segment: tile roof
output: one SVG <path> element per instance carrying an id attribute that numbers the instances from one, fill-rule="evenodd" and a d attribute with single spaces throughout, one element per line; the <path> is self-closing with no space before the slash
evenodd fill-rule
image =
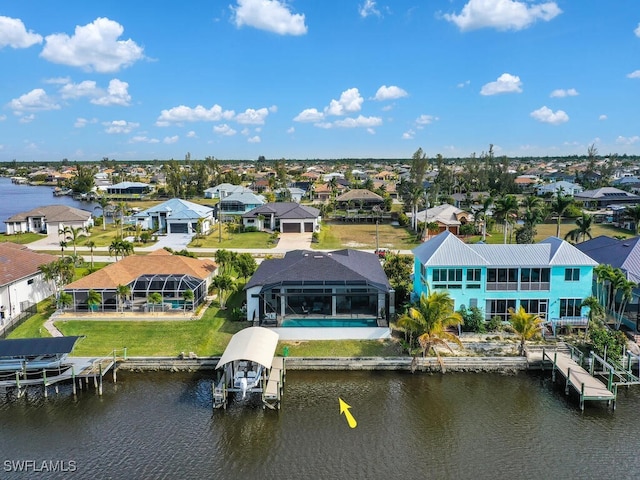
<path id="1" fill-rule="evenodd" d="M 320 282 L 325 281 L 366 282 L 374 285 L 383 290 L 391 289 L 389 282 L 377 256 L 371 253 L 354 250 L 346 249 L 332 252 L 323 252 L 300 250 L 288 251 L 283 259 L 271 259 L 263 261 L 244 288 L 285 282 Z"/>
<path id="2" fill-rule="evenodd" d="M 58 260 L 56 256 L 47 254 L 37 253 L 24 246 L 9 242 L 0 243 L 0 285 L 6 285 L 15 281 L 37 274 L 39 271 L 39 266 L 45 264 Z"/>
<path id="3" fill-rule="evenodd" d="M 335 201 L 347 201 L 354 200 L 352 201 L 362 200 L 374 200 L 383 201 L 383 198 L 379 195 L 366 189 L 352 189 L 337 197 Z"/>
<path id="4" fill-rule="evenodd" d="M 127 285 L 140 276 L 147 274 L 184 274 L 203 279 L 210 277 L 217 267 L 211 259 L 198 259 L 177 255 L 173 255 L 162 248 L 145 256 L 139 255 L 128 256 L 66 286 L 64 290 L 85 289 L 113 289 L 120 285 Z"/>
<path id="5" fill-rule="evenodd" d="M 22 212 L 12 216 L 5 223 L 26 221 L 30 217 L 43 217 L 46 222 L 63 222 L 86 221 L 92 216 L 91 212 L 73 207 L 62 205 L 52 205 L 48 206 L 42 206 L 26 212 Z"/>
<path id="6" fill-rule="evenodd" d="M 423 264 L 427 266 L 509 266 L 570 265 L 580 266 L 585 265 L 596 266 L 598 263 L 569 243 L 555 237 L 550 237 L 537 244 L 466 244 L 451 232 L 446 231 L 416 247 L 413 251 L 414 256 Z"/>

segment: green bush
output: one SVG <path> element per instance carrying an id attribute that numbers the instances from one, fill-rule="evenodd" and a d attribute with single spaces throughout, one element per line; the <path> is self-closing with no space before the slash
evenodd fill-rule
<path id="1" fill-rule="evenodd" d="M 462 330 L 466 332 L 485 333 L 486 331 L 485 323 L 484 319 L 484 315 L 481 309 L 474 306 L 467 309 L 464 305 L 457 311 L 463 318 Z"/>
<path id="2" fill-rule="evenodd" d="M 487 330 L 492 332 L 501 331 L 503 328 L 503 322 L 502 318 L 498 316 L 493 316 L 487 324 L 486 326 Z"/>
<path id="3" fill-rule="evenodd" d="M 600 323 L 595 321 L 589 322 L 589 336 L 591 347 L 595 353 L 603 357 L 606 349 L 606 357 L 620 362 L 627 343 L 627 339 L 624 333 L 620 331 L 615 331 Z"/>
<path id="4" fill-rule="evenodd" d="M 404 213 L 400 213 L 398 216 L 398 219 L 399 225 L 405 227 L 409 225 L 410 223 L 409 217 Z"/>

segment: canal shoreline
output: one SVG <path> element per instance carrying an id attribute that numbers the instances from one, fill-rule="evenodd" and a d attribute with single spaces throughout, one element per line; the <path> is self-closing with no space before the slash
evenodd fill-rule
<path id="1" fill-rule="evenodd" d="M 442 367 L 436 357 L 419 357 L 414 359 L 410 357 L 329 357 L 325 358 L 311 357 L 286 357 L 286 370 L 321 371 L 401 371 L 442 372 Z M 520 356 L 468 356 L 466 357 L 441 357 L 445 372 L 468 372 L 513 373 L 524 371 L 541 369 L 541 362 L 538 358 L 532 359 Z M 173 372 L 192 372 L 214 370 L 220 357 L 195 357 L 189 358 L 167 357 L 131 357 L 117 362 L 117 369 L 121 371 L 142 372 L 168 371 Z"/>

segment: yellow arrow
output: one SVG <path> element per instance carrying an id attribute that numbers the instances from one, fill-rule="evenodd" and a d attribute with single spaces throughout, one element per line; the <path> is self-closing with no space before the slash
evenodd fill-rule
<path id="1" fill-rule="evenodd" d="M 357 424 L 357 422 L 353 416 L 352 415 L 350 411 L 351 406 L 349 405 L 344 401 L 340 398 L 339 397 L 340 413 L 340 414 L 344 414 L 348 424 L 351 429 L 356 428 Z"/>

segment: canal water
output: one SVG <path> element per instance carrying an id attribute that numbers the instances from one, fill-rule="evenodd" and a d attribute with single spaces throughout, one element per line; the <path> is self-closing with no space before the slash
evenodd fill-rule
<path id="1" fill-rule="evenodd" d="M 90 202 L 86 202 L 75 200 L 70 196 L 63 196 L 57 197 L 53 195 L 53 187 L 24 185 L 13 184 L 9 178 L 4 177 L 0 177 L 0 233 L 6 232 L 6 226 L 5 221 L 15 214 L 28 211 L 38 207 L 57 204 L 69 206 L 89 211 L 94 213 L 94 208 L 97 204 Z M 94 214 L 101 215 L 101 211 L 97 210 Z"/>
<path id="2" fill-rule="evenodd" d="M 0 478 L 227 479 L 468 479 L 637 478 L 640 473 L 638 427 L 640 423 L 640 388 L 621 389 L 616 411 L 590 402 L 582 413 L 574 396 L 566 397 L 560 385 L 553 385 L 548 374 L 413 374 L 401 372 L 288 372 L 282 411 L 269 411 L 252 404 L 233 403 L 228 410 L 212 411 L 211 374 L 157 373 L 119 373 L 118 384 L 106 383 L 103 397 L 85 389 L 75 400 L 67 387 L 45 399 L 40 390 L 31 390 L 26 398 L 9 398 L 0 403 Z M 26 460 L 66 468 L 73 467 L 74 472 L 15 472 L 15 461 Z M 358 427 L 351 429 L 339 412 L 339 397 L 349 404 Z"/>

